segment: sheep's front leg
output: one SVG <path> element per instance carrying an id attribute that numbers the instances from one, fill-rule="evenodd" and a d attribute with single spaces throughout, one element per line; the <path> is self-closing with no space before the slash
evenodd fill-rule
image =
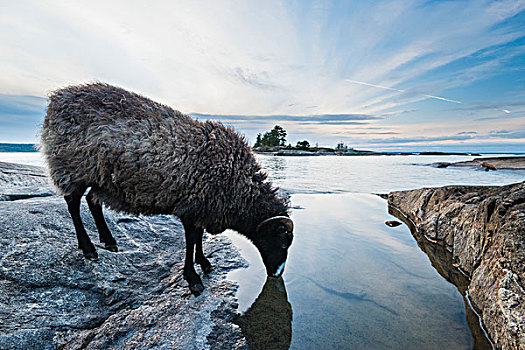
<path id="1" fill-rule="evenodd" d="M 186 248 L 186 255 L 184 268 L 183 275 L 186 280 L 193 295 L 197 296 L 201 294 L 204 289 L 203 284 L 199 275 L 195 271 L 193 258 L 195 245 L 199 236 L 199 232 L 197 228 L 192 224 L 186 223 L 183 219 L 183 225 L 185 230 Z"/>
<path id="2" fill-rule="evenodd" d="M 199 264 L 201 268 L 204 273 L 208 273 L 212 271 L 214 269 L 208 259 L 204 256 L 202 245 L 203 230 L 202 228 L 198 228 L 198 236 L 196 241 L 195 262 Z"/>

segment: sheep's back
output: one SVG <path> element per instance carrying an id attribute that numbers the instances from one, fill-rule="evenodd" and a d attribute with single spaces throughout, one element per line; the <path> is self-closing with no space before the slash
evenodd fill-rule
<path id="1" fill-rule="evenodd" d="M 117 210 L 138 213 L 169 213 L 179 198 L 184 198 L 191 175 L 188 170 L 186 158 L 196 151 L 197 139 L 203 137 L 203 125 L 172 109 L 130 92 L 103 84 L 94 84 L 60 90 L 51 95 L 41 136 L 42 151 L 47 161 L 50 175 L 54 183 L 63 194 L 69 194 L 79 187 L 93 187 L 96 199 Z"/>

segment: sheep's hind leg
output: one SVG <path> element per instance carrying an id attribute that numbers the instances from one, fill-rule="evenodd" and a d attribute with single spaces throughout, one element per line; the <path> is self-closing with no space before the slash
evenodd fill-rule
<path id="1" fill-rule="evenodd" d="M 198 229 L 194 225 L 186 223 L 183 219 L 183 225 L 185 230 L 186 248 L 186 255 L 184 268 L 183 275 L 186 280 L 193 295 L 197 296 L 201 294 L 204 289 L 202 281 L 199 275 L 195 272 L 193 257 L 194 253 L 194 249 L 198 236 L 199 238 Z"/>
<path id="2" fill-rule="evenodd" d="M 95 222 L 97 229 L 99 233 L 100 242 L 105 244 L 105 249 L 112 252 L 118 252 L 117 244 L 108 227 L 103 214 L 103 210 L 101 205 L 97 203 L 93 200 L 93 189 L 91 189 L 86 198 L 88 205 Z"/>
<path id="3" fill-rule="evenodd" d="M 202 243 L 203 234 L 203 230 L 202 228 L 198 228 L 198 235 L 196 241 L 195 262 L 199 264 L 201 268 L 204 273 L 208 273 L 212 271 L 214 269 L 209 261 L 205 256 L 203 252 Z"/>
<path id="4" fill-rule="evenodd" d="M 95 248 L 87 234 L 83 225 L 80 214 L 80 204 L 82 196 L 86 188 L 82 188 L 77 190 L 73 193 L 64 197 L 66 201 L 68 206 L 68 210 L 72 218 L 77 236 L 78 244 L 79 249 L 81 249 L 85 258 L 89 260 L 98 260 L 98 255 Z"/>

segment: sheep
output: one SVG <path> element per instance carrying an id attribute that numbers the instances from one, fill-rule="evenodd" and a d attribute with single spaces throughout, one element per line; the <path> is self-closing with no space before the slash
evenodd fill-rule
<path id="1" fill-rule="evenodd" d="M 185 230 L 186 252 L 183 274 L 192 293 L 197 296 L 204 291 L 202 280 L 195 270 L 193 257 L 205 273 L 212 271 L 212 265 L 202 252 L 203 229 L 212 234 L 218 234 L 227 229 L 233 229 L 248 238 L 259 250 L 269 276 L 279 277 L 283 272 L 288 250 L 293 238 L 293 223 L 289 216 L 289 200 L 276 194 L 277 190 L 266 178 L 244 138 L 232 129 L 211 121 L 202 122 L 162 104 L 121 88 L 102 83 L 92 83 L 62 88 L 51 93 L 41 133 L 41 151 L 48 166 L 50 178 L 57 189 L 64 197 L 76 231 L 78 246 L 87 260 L 98 260 L 98 255 L 83 225 L 80 215 L 80 201 L 87 189 L 86 201 L 95 221 L 101 243 L 111 252 L 118 252 L 117 243 L 106 224 L 103 214 L 103 205 L 117 211 L 137 215 L 172 214 L 180 219 Z"/>

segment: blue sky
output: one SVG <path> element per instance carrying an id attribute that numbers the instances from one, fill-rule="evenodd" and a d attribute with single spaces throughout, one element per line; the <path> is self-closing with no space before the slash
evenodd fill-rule
<path id="1" fill-rule="evenodd" d="M 103 81 L 135 91 L 203 120 L 212 118 L 233 126 L 253 142 L 257 134 L 279 124 L 287 130 L 292 143 L 305 139 L 314 144 L 332 146 L 341 141 L 353 147 L 381 150 L 525 151 L 525 1 L 239 1 L 197 1 L 111 2 L 13 1 L 2 4 L 0 15 L 0 142 L 34 142 L 45 112 L 46 96 L 52 90 L 72 84 Z"/>

